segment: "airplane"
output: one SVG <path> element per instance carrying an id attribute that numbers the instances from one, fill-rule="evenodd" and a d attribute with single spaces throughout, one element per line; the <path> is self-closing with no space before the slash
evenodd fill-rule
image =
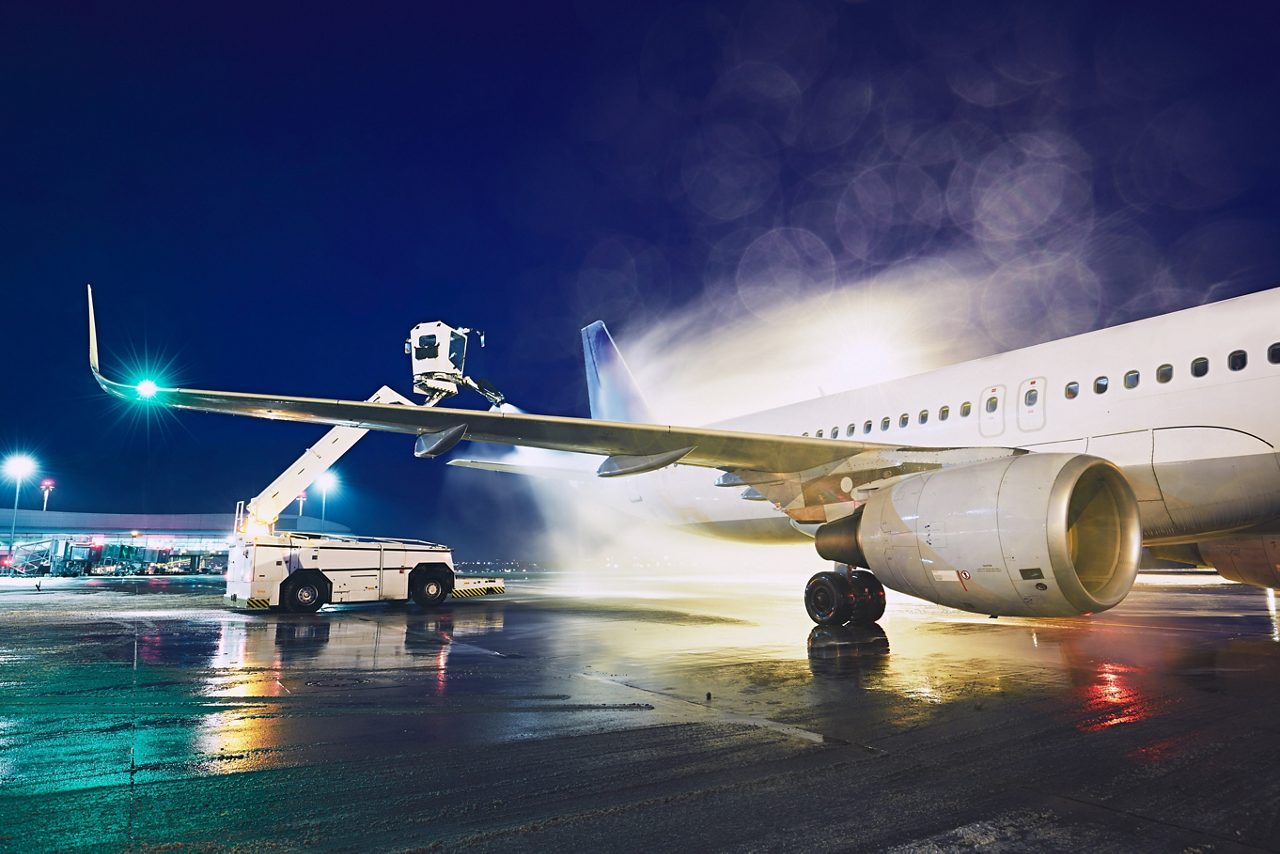
<path id="1" fill-rule="evenodd" d="M 624 360 L 601 322 L 582 330 L 591 412 L 590 419 L 126 384 L 106 378 L 100 370 L 91 288 L 89 294 L 90 368 L 101 387 L 114 396 L 177 408 L 413 434 L 428 457 L 447 453 L 461 440 L 601 455 L 598 478 L 630 478 L 633 504 L 714 535 L 752 540 L 812 536 L 818 553 L 835 567 L 813 575 L 804 588 L 805 610 L 818 625 L 871 624 L 885 613 L 884 587 L 953 608 L 996 616 L 1055 617 L 1096 614 L 1125 600 L 1144 555 L 1212 568 L 1227 579 L 1267 588 L 1280 587 L 1280 365 L 1279 288 L 1090 332 L 700 427 L 653 424 Z M 501 462 L 462 461 L 473 467 L 535 474 Z"/>

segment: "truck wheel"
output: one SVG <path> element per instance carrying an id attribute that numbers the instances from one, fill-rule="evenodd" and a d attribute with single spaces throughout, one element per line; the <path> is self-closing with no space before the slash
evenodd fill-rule
<path id="1" fill-rule="evenodd" d="M 813 621 L 820 625 L 842 625 L 848 622 L 853 613 L 849 599 L 849 585 L 844 576 L 835 572 L 823 572 L 814 575 L 805 586 L 804 600 L 807 612 Z"/>
<path id="2" fill-rule="evenodd" d="M 324 605 L 326 596 L 325 585 L 315 573 L 297 573 L 285 581 L 281 590 L 281 603 L 286 610 L 295 613 L 314 613 Z"/>
<path id="3" fill-rule="evenodd" d="M 420 606 L 433 606 L 441 604 L 451 592 L 453 585 L 451 572 L 445 566 L 420 564 L 411 574 L 409 587 L 411 599 Z"/>

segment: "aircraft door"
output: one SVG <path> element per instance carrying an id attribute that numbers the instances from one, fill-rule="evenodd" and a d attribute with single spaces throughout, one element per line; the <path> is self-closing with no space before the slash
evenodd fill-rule
<path id="1" fill-rule="evenodd" d="M 979 401 L 979 419 L 980 435 L 989 438 L 999 436 L 1004 430 L 1006 386 L 1001 385 L 984 388 Z"/>
<path id="2" fill-rule="evenodd" d="M 1045 381 L 1043 376 L 1022 381 L 1018 391 L 1018 397 L 1016 401 L 1018 429 L 1023 432 L 1031 432 L 1042 429 L 1045 425 Z"/>

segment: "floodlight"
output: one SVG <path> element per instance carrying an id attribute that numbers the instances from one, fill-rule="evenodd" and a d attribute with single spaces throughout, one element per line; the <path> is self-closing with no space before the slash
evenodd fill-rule
<path id="1" fill-rule="evenodd" d="M 3 466 L 3 471 L 6 478 L 19 482 L 25 479 L 35 472 L 37 467 L 36 461 L 31 457 L 25 454 L 15 454 L 6 459 Z"/>

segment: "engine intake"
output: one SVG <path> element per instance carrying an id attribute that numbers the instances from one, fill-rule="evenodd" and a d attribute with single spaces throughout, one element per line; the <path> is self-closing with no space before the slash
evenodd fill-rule
<path id="1" fill-rule="evenodd" d="M 886 587 L 940 604 L 977 613 L 1014 616 L 1070 616 L 1110 609 L 1126 597 L 1137 575 L 1141 545 L 1141 529 L 1137 501 L 1122 473 L 1108 461 L 1086 455 L 1030 454 L 921 473 L 876 492 L 854 515 L 825 524 L 817 531 L 816 546 L 824 558 L 871 569 Z"/>

